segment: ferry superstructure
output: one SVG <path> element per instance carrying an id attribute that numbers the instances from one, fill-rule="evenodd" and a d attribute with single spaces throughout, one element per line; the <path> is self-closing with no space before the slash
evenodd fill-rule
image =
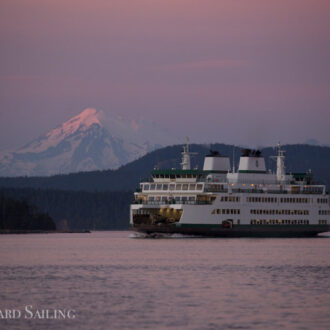
<path id="1" fill-rule="evenodd" d="M 320 233 L 330 231 L 330 198 L 326 191 L 326 186 L 313 183 L 311 172 L 287 174 L 285 170 L 285 155 L 279 143 L 276 159 L 276 174 L 266 170 L 265 160 L 260 151 L 256 150 L 244 149 L 240 158 L 238 171 L 231 170 L 229 157 L 221 155 L 214 150 L 205 156 L 203 170 L 191 169 L 189 144 L 183 147 L 181 169 L 154 169 L 151 174 L 151 179 L 140 183 L 140 187 L 134 195 L 134 199 L 130 209 L 130 226 L 132 230 L 147 233 L 177 233 L 207 236 L 234 237 L 297 237 L 314 236 Z"/>

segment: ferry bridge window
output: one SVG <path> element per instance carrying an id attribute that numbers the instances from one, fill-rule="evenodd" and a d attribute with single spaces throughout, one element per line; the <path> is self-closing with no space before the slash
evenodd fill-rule
<path id="1" fill-rule="evenodd" d="M 176 186 L 176 190 L 181 190 L 182 185 L 181 184 L 177 184 Z"/>
<path id="2" fill-rule="evenodd" d="M 168 185 L 167 184 L 163 184 L 163 190 L 168 190 Z"/>
<path id="3" fill-rule="evenodd" d="M 188 184 L 183 184 L 182 186 L 182 190 L 188 190 Z"/>
<path id="4" fill-rule="evenodd" d="M 195 190 L 196 189 L 196 185 L 194 184 L 190 184 L 189 186 L 189 190 Z"/>
<path id="5" fill-rule="evenodd" d="M 169 189 L 171 190 L 175 190 L 175 185 L 174 184 L 170 184 Z"/>
<path id="6" fill-rule="evenodd" d="M 201 184 L 197 184 L 196 189 L 198 190 L 202 190 L 203 189 L 203 185 Z"/>
<path id="7" fill-rule="evenodd" d="M 155 184 L 151 184 L 150 186 L 150 190 L 155 190 Z"/>
<path id="8" fill-rule="evenodd" d="M 144 186 L 144 190 L 149 190 L 149 184 L 145 184 Z"/>
<path id="9" fill-rule="evenodd" d="M 161 184 L 157 184 L 156 186 L 156 190 L 161 190 L 162 189 L 162 185 Z"/>

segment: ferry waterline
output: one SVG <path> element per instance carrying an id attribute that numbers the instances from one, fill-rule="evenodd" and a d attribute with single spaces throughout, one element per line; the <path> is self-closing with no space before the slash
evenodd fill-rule
<path id="1" fill-rule="evenodd" d="M 238 170 L 231 169 L 229 157 L 221 155 L 214 150 L 205 156 L 203 170 L 191 169 L 190 162 L 191 153 L 188 144 L 183 147 L 181 169 L 153 169 L 150 180 L 142 182 L 134 195 L 134 200 L 130 208 L 130 228 L 134 231 L 150 234 L 157 233 L 177 233 L 216 237 L 303 237 L 314 236 L 320 233 L 330 231 L 330 198 L 326 191 L 326 186 L 312 183 L 312 172 L 289 174 L 285 172 L 285 156 L 279 144 L 277 156 L 274 156 L 277 165 L 276 172 L 266 171 L 265 160 L 260 151 L 256 150 L 244 149 L 240 158 Z"/>

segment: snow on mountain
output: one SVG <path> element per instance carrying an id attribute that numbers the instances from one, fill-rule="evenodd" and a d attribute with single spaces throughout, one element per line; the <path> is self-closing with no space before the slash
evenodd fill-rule
<path id="1" fill-rule="evenodd" d="M 154 123 L 141 120 L 129 120 L 113 114 L 109 115 L 95 109 L 86 109 L 78 115 L 65 122 L 61 125 L 13 152 L 8 153 L 0 159 L 0 176 L 20 176 L 25 175 L 30 176 L 59 174 L 83 171 L 110 169 L 114 169 L 126 163 L 138 158 L 155 149 L 162 146 L 177 143 L 176 139 L 165 130 L 161 128 Z"/>

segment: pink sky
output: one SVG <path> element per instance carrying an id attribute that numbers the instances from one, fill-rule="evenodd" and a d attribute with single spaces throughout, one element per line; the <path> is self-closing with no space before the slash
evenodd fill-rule
<path id="1" fill-rule="evenodd" d="M 190 135 L 194 141 L 260 145 L 275 144 L 278 139 L 286 143 L 303 142 L 311 138 L 330 145 L 330 2 L 326 0 L 279 0 L 275 1 L 255 0 L 207 0 L 199 1 L 177 0 L 88 0 L 2 0 L 0 4 L 0 148 L 21 145 L 88 107 L 121 114 L 131 118 L 146 117 L 174 130 L 178 137 Z"/>

